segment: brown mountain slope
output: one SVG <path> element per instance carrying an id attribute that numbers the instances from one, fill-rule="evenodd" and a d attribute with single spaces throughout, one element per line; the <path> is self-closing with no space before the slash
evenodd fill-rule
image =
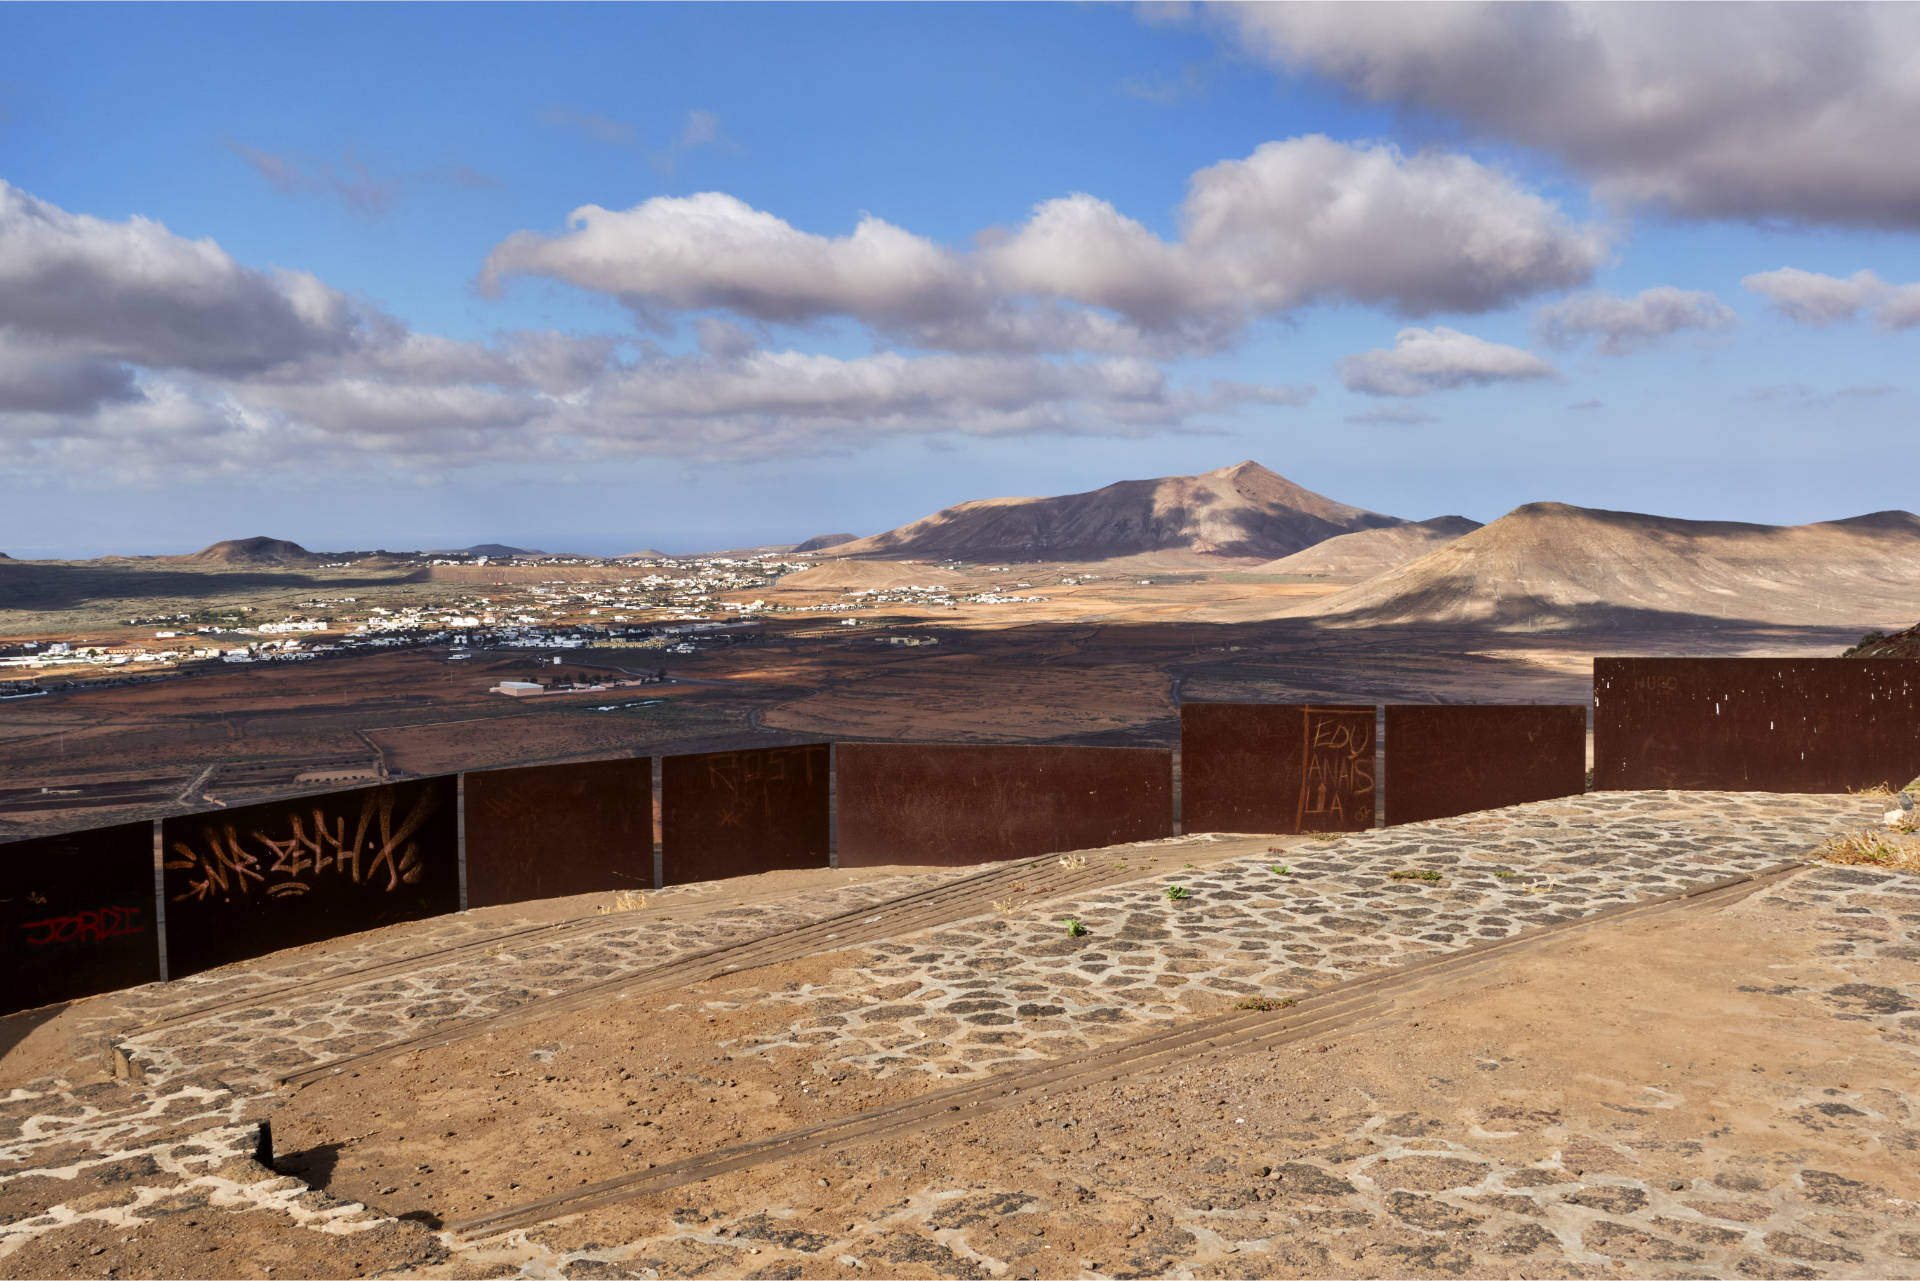
<path id="1" fill-rule="evenodd" d="M 1871 633 L 1860 642 L 1843 653 L 1841 657 L 1880 658 L 1920 658 L 1920 625 L 1916 625 L 1892 634 Z"/>
<path id="2" fill-rule="evenodd" d="M 1359 531 L 1338 536 L 1258 567 L 1254 573 L 1321 577 L 1357 583 L 1411 561 L 1451 541 L 1482 527 L 1480 523 L 1461 516 L 1443 516 L 1420 522 Z"/>
<path id="3" fill-rule="evenodd" d="M 319 563 L 325 559 L 290 541 L 259 536 L 251 538 L 218 542 L 198 552 L 182 556 L 162 558 L 208 564 L 251 565 L 288 565 L 305 566 Z"/>
<path id="4" fill-rule="evenodd" d="M 858 541 L 859 536 L 849 533 L 836 533 L 815 536 L 793 546 L 790 550 L 795 553 L 811 553 L 837 547 L 847 543 Z"/>
<path id="5" fill-rule="evenodd" d="M 1920 597 L 1920 518 L 1901 510 L 1793 527 L 1685 520 L 1537 502 L 1352 588 L 1286 612 L 1338 624 L 1419 623 L 1471 624 L 1505 630 L 1545 630 L 1641 623 L 1671 614 L 1796 625 L 1872 625 L 1910 618 Z"/>
<path id="6" fill-rule="evenodd" d="M 1097 560 L 1152 551 L 1183 549 L 1222 556 L 1272 559 L 1353 530 L 1400 525 L 1400 519 L 1344 505 L 1302 488 L 1251 461 L 1197 475 L 1119 482 L 1095 491 L 1048 498 L 1004 498 L 965 502 L 888 532 L 841 545 L 834 551 L 842 556 L 939 557 L 967 560 Z"/>

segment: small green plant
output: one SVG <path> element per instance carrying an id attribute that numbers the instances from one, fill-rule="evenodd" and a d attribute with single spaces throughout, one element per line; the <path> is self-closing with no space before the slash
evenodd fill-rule
<path id="1" fill-rule="evenodd" d="M 1290 875 L 1290 866 L 1276 863 L 1269 865 L 1269 871 L 1276 875 Z"/>
<path id="2" fill-rule="evenodd" d="M 1178 885 L 1169 885 L 1164 892 L 1168 900 L 1177 902 L 1191 898 L 1190 892 L 1186 887 Z"/>
<path id="3" fill-rule="evenodd" d="M 1185 869 L 1192 869 L 1196 867 L 1196 865 L 1190 862 L 1183 864 Z"/>
<path id="4" fill-rule="evenodd" d="M 1243 998 L 1233 1007 L 1240 1010 L 1271 1011 L 1289 1008 L 1296 1004 L 1295 998 L 1274 998 L 1262 996 Z"/>
<path id="5" fill-rule="evenodd" d="M 1509 871 L 1496 871 L 1492 874 L 1499 879 L 1518 879 L 1520 873 Z"/>
<path id="6" fill-rule="evenodd" d="M 1443 878 L 1439 872 L 1429 869 L 1405 869 L 1391 872 L 1390 879 L 1404 881 L 1414 881 L 1438 882 Z"/>
<path id="7" fill-rule="evenodd" d="M 1070 917 L 1063 920 L 1067 936 L 1076 938 L 1086 936 L 1089 931 L 1079 919 Z"/>

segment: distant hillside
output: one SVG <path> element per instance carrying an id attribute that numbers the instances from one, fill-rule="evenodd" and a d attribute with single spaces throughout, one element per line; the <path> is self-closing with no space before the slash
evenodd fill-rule
<path id="1" fill-rule="evenodd" d="M 1250 461 L 1198 475 L 1119 482 L 1091 492 L 1047 498 L 999 498 L 962 503 L 897 529 L 835 547 L 838 555 L 993 560 L 1100 560 L 1152 551 L 1183 550 L 1222 556 L 1268 559 L 1287 555 L 1343 533 L 1402 524 L 1397 518 L 1348 506 L 1307 490 Z"/>
<path id="2" fill-rule="evenodd" d="M 1525 630 L 1636 623 L 1671 614 L 1809 626 L 1870 625 L 1911 612 L 1920 594 L 1920 517 L 1900 510 L 1794 527 L 1688 520 L 1536 502 L 1357 586 L 1286 612 L 1345 624 L 1442 623 Z"/>
<path id="3" fill-rule="evenodd" d="M 937 566 L 877 560 L 835 560 L 782 575 L 777 582 L 781 591 L 825 592 L 842 593 L 858 590 L 885 589 L 913 585 L 946 585 L 947 575 Z"/>
<path id="4" fill-rule="evenodd" d="M 613 559 L 648 561 L 671 559 L 666 553 L 651 549 L 643 549 L 638 551 L 621 555 Z"/>
<path id="5" fill-rule="evenodd" d="M 519 548 L 501 544 L 481 544 L 459 549 L 434 551 L 428 555 L 458 555 L 485 556 L 489 558 L 510 558 L 516 556 L 543 556 L 549 554 L 535 549 Z"/>
<path id="6" fill-rule="evenodd" d="M 258 536 L 250 538 L 218 542 L 198 552 L 182 556 L 164 558 L 197 563 L 257 566 L 310 566 L 319 564 L 328 559 L 310 552 L 299 544 L 290 541 Z"/>
<path id="7" fill-rule="evenodd" d="M 1419 558 L 1438 547 L 1482 527 L 1480 523 L 1461 516 L 1444 516 L 1424 521 L 1339 535 L 1304 550 L 1257 567 L 1257 573 L 1321 577 L 1357 583 Z"/>
<path id="8" fill-rule="evenodd" d="M 1871 633 L 1858 644 L 1845 651 L 1841 657 L 1880 658 L 1920 658 L 1920 624 L 1889 635 Z"/>
<path id="9" fill-rule="evenodd" d="M 810 553 L 840 546 L 857 540 L 859 536 L 849 533 L 834 533 L 814 536 L 792 547 L 791 551 L 795 553 Z"/>

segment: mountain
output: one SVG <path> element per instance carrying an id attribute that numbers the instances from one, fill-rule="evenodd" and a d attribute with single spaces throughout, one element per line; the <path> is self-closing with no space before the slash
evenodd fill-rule
<path id="1" fill-rule="evenodd" d="M 1920 593 L 1920 517 L 1901 510 L 1791 527 L 1678 519 L 1535 502 L 1364 583 L 1286 612 L 1345 624 L 1416 623 L 1466 624 L 1504 630 L 1544 630 L 1643 623 L 1674 614 L 1797 625 L 1852 626 L 1910 617 Z"/>
<path id="2" fill-rule="evenodd" d="M 624 554 L 614 558 L 620 560 L 655 561 L 671 559 L 666 553 L 651 549 L 643 549 L 638 551 Z"/>
<path id="3" fill-rule="evenodd" d="M 465 548 L 425 553 L 431 555 L 458 555 L 485 556 L 491 559 L 498 558 L 510 558 L 516 556 L 542 556 L 548 554 L 534 549 L 519 548 L 501 544 L 480 544 Z"/>
<path id="4" fill-rule="evenodd" d="M 198 552 L 182 556 L 162 558 L 194 563 L 258 566 L 308 566 L 320 564 L 328 558 L 310 552 L 300 545 L 290 541 L 258 536 L 250 538 L 218 542 Z"/>
<path id="5" fill-rule="evenodd" d="M 1843 653 L 1841 657 L 1878 658 L 1920 658 L 1920 624 L 1889 635 L 1871 633 L 1860 642 Z"/>
<path id="6" fill-rule="evenodd" d="M 992 560 L 1100 560 L 1152 551 L 1183 550 L 1227 557 L 1277 558 L 1343 533 L 1404 524 L 1400 519 L 1341 504 L 1300 487 L 1251 461 L 1197 475 L 1119 482 L 1091 492 L 1046 498 L 1002 498 L 965 502 L 896 529 L 836 546 L 837 555 Z"/>
<path id="7" fill-rule="evenodd" d="M 1480 523 L 1461 516 L 1444 516 L 1424 521 L 1340 535 L 1259 567 L 1253 573 L 1321 577 L 1357 583 L 1411 561 L 1441 546 L 1482 527 Z"/>
<path id="8" fill-rule="evenodd" d="M 859 536 L 849 533 L 834 533 L 814 536 L 790 548 L 793 553 L 810 553 L 840 546 L 857 540 Z"/>

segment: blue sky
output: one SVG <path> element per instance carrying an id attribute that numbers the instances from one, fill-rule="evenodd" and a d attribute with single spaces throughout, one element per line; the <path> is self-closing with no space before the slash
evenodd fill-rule
<path id="1" fill-rule="evenodd" d="M 19 557 L 180 550 L 263 532 L 323 548 L 445 546 L 488 540 L 584 551 L 715 548 L 884 529 L 964 498 L 1051 493 L 1227 465 L 1247 457 L 1340 500 L 1414 519 L 1455 511 L 1484 520 L 1539 498 L 1694 517 L 1796 522 L 1913 506 L 1914 380 L 1920 321 L 1920 177 L 1905 160 L 1920 104 L 1896 57 L 1920 36 L 1916 7 L 1152 7 L 1102 5 L 15 6 L 0 11 L 0 549 Z"/>

